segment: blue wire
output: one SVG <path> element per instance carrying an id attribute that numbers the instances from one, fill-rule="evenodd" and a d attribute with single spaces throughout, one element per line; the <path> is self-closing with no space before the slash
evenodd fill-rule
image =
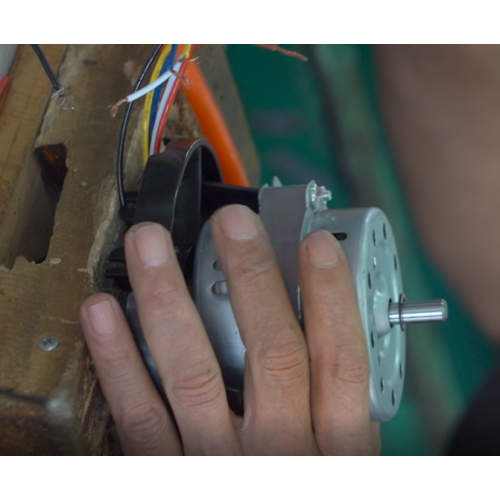
<path id="1" fill-rule="evenodd" d="M 162 86 L 160 84 L 154 91 L 150 116 L 149 132 L 150 142 L 153 140 L 152 135 L 154 124 L 156 118 L 161 89 Z M 160 72 L 160 75 L 164 73 L 174 65 L 176 58 L 178 46 L 177 44 L 172 44 L 171 50 L 169 54 L 165 60 Z"/>

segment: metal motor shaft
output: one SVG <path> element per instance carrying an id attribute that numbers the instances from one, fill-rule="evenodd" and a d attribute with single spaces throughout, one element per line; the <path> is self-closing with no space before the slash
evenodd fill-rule
<path id="1" fill-rule="evenodd" d="M 401 325 L 407 323 L 438 322 L 447 320 L 448 314 L 448 307 L 446 301 L 439 299 L 441 300 L 432 300 L 420 302 L 410 302 L 390 303 L 388 312 L 390 325 Z"/>

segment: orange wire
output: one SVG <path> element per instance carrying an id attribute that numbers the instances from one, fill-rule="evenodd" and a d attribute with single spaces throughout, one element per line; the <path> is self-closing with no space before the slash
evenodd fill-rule
<path id="1" fill-rule="evenodd" d="M 204 77 L 195 61 L 191 61 L 187 66 L 185 75 L 189 83 L 182 85 L 182 91 L 198 120 L 205 137 L 213 146 L 219 160 L 225 182 L 229 184 L 249 187 L 250 185 L 247 175 L 237 149 L 220 110 Z"/>

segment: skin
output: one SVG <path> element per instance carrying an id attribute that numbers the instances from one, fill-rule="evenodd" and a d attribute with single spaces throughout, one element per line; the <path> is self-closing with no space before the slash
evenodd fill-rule
<path id="1" fill-rule="evenodd" d="M 500 197 L 498 191 L 500 184 L 500 45 L 388 45 L 376 47 L 376 57 L 379 93 L 387 131 L 396 163 L 420 238 L 431 256 L 486 335 L 495 342 L 500 342 L 500 316 L 497 310 L 500 299 L 500 261 L 497 254 L 500 244 Z"/>
<path id="2" fill-rule="evenodd" d="M 127 266 L 145 336 L 160 373 L 179 429 L 178 433 L 145 368 L 119 304 L 112 296 L 100 293 L 89 297 L 81 307 L 81 321 L 101 385 L 115 421 L 124 453 L 135 455 L 319 455 L 350 455 L 380 453 L 379 427 L 369 421 L 369 361 L 348 264 L 339 244 L 331 234 L 321 231 L 308 235 L 301 244 L 298 263 L 305 321 L 305 336 L 292 310 L 271 245 L 259 217 L 245 207 L 234 205 L 216 211 L 211 222 L 212 236 L 219 260 L 227 280 L 231 302 L 247 352 L 244 395 L 245 417 L 236 417 L 229 408 L 219 365 L 177 262 L 169 233 L 159 224 L 141 223 L 131 228 L 124 239 Z"/>

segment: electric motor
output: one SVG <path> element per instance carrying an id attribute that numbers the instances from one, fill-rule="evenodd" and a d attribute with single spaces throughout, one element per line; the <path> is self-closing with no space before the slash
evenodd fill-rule
<path id="1" fill-rule="evenodd" d="M 442 300 L 414 303 L 406 302 L 395 240 L 389 221 L 383 212 L 377 208 L 329 209 L 328 203 L 334 204 L 330 191 L 312 181 L 306 185 L 284 186 L 275 178 L 272 186 L 265 185 L 260 190 L 224 185 L 221 180 L 216 158 L 210 145 L 202 139 L 187 141 L 171 141 L 164 153 L 151 157 L 145 170 L 139 192 L 128 195 L 136 206 L 121 215 L 124 219 L 134 223 L 149 221 L 161 223 L 171 232 L 178 258 L 220 365 L 231 408 L 238 414 L 243 414 L 243 380 L 245 364 L 245 350 L 231 306 L 228 290 L 211 238 L 209 217 L 217 208 L 230 203 L 242 203 L 259 213 L 273 246 L 289 298 L 299 322 L 303 322 L 297 263 L 300 242 L 309 232 L 326 229 L 337 238 L 347 258 L 354 282 L 359 311 L 370 357 L 370 415 L 372 421 L 387 421 L 395 415 L 400 405 L 404 386 L 406 341 L 405 325 L 412 322 L 443 321 L 447 316 L 447 304 Z M 133 293 L 127 299 L 126 311 L 129 322 L 144 360 L 159 391 L 166 398 L 158 372 L 141 330 Z M 126 271 L 122 267 L 109 269 L 107 275 L 127 289 Z M 124 262 L 123 249 L 118 249 L 109 258 L 116 262 Z"/>

